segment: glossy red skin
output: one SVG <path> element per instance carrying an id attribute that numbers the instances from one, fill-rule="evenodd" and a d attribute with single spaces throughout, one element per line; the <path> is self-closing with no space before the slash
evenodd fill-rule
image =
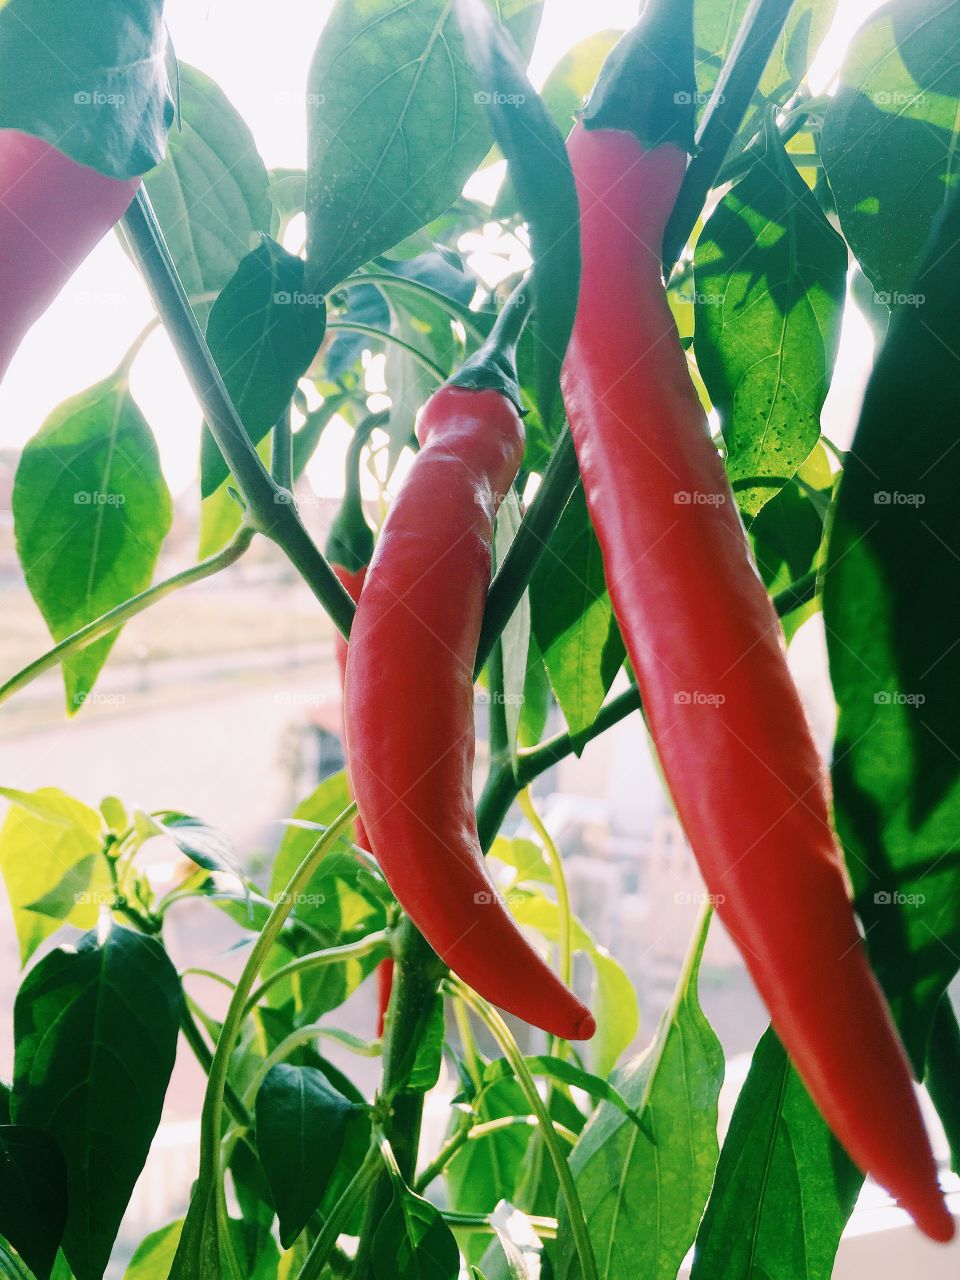
<path id="1" fill-rule="evenodd" d="M 385 1019 L 392 992 L 394 965 L 392 958 L 385 958 L 378 966 L 376 971 L 377 991 L 377 1036 L 383 1038 Z M 355 603 L 359 600 L 367 570 L 365 566 L 355 572 L 333 562 L 331 566 L 339 580 Z M 342 690 L 344 684 L 348 649 L 348 641 L 337 631 L 335 638 L 337 659 Z M 362 822 L 358 814 L 355 824 L 356 844 L 363 849 L 370 850 L 370 845 Z M 345 727 L 342 736 L 345 744 L 346 736 Z"/>
<path id="2" fill-rule="evenodd" d="M 641 691 L 646 717 L 677 811 L 720 915 L 740 950 L 785 1046 L 821 1111 L 856 1163 L 886 1187 L 934 1239 L 948 1240 L 954 1227 L 938 1189 L 936 1168 L 914 1093 L 908 1063 L 861 943 L 830 821 L 827 781 L 785 659 L 781 627 L 755 568 L 730 487 L 691 379 L 661 281 L 660 254 L 664 227 L 684 172 L 686 156 L 673 145 L 646 152 L 633 134 L 587 130 L 578 124 L 567 142 L 581 202 L 583 269 L 578 313 L 563 372 L 564 399 L 614 607 Z M 679 503 L 676 494 L 700 495 Z"/>
<path id="3" fill-rule="evenodd" d="M 474 752 L 473 669 L 490 571 L 493 524 L 497 505 L 515 479 L 523 453 L 524 431 L 517 409 L 499 392 L 446 386 L 430 398 L 417 431 L 422 447 L 381 531 L 352 628 L 346 678 L 346 724 L 351 780 L 373 851 L 400 904 L 448 966 L 487 1000 L 532 1024 L 566 1039 L 587 1039 L 595 1030 L 594 1019 L 524 937 L 490 879 L 478 840 L 472 786 Z"/>
<path id="4" fill-rule="evenodd" d="M 117 180 L 77 163 L 43 140 L 17 130 L 0 130 L 0 373 L 2 377 L 28 329 L 41 316 L 82 261 L 125 212 L 140 185 L 140 178 Z"/>

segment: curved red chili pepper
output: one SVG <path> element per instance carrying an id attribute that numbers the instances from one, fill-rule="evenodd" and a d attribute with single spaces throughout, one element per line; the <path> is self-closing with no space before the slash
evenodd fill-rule
<path id="1" fill-rule="evenodd" d="M 140 185 L 140 178 L 117 180 L 73 160 L 40 138 L 11 128 L 0 130 L 0 375 L 1 379 L 28 329 L 41 316 L 82 261 L 125 212 Z"/>
<path id="2" fill-rule="evenodd" d="M 954 1227 L 937 1186 L 937 1171 L 914 1092 L 908 1062 L 861 942 L 830 821 L 826 780 L 786 659 L 780 626 L 754 564 L 734 498 L 691 379 L 661 279 L 661 239 L 685 170 L 686 152 L 674 139 L 658 146 L 666 130 L 629 132 L 621 111 L 605 113 L 601 104 L 575 127 L 567 143 L 581 202 L 583 270 L 579 309 L 562 376 L 564 398 L 614 608 L 641 692 L 647 721 L 674 803 L 721 918 L 737 944 L 783 1042 L 821 1112 L 857 1164 L 890 1191 L 933 1239 L 948 1240 Z"/>
<path id="3" fill-rule="evenodd" d="M 350 776 L 373 851 L 401 905 L 443 960 L 487 1000 L 564 1039 L 588 1039 L 596 1028 L 589 1010 L 570 992 L 525 938 L 491 881 L 478 841 L 472 786 L 474 753 L 473 668 L 490 571 L 493 524 L 497 507 L 515 479 L 523 455 L 524 429 L 515 405 L 496 389 L 448 385 L 434 394 L 421 415 L 417 433 L 422 447 L 381 531 L 353 625 L 347 665 L 346 722 Z"/>

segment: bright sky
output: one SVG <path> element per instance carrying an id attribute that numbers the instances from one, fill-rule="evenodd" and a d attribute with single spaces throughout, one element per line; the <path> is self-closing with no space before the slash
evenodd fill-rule
<path id="1" fill-rule="evenodd" d="M 179 57 L 201 68 L 218 82 L 252 128 L 267 166 L 303 166 L 306 132 L 303 105 L 289 102 L 291 87 L 304 86 L 311 55 L 332 0 L 282 0 L 282 21 L 259 0 L 167 0 L 167 17 Z M 5 447 L 24 444 L 58 403 L 112 372 L 133 338 L 152 316 L 152 307 L 138 276 L 111 235 L 91 255 L 24 342 L 0 387 L 0 439 Z M 157 436 L 166 478 L 175 494 L 189 486 L 196 472 L 200 415 L 164 334 L 152 336 L 134 367 L 133 390 Z M 593 31 L 630 26 L 637 14 L 637 0 L 546 0 L 544 20 L 530 69 L 537 85 L 565 50 Z M 824 415 L 828 431 L 840 443 L 847 442 L 869 363 L 871 344 L 866 324 L 854 312 L 845 326 L 842 365 Z M 832 77 L 849 37 L 880 0 L 840 0 L 840 11 L 812 78 L 815 91 L 821 91 Z M 338 493 L 347 431 L 328 430 L 309 475 L 316 489 L 324 494 Z"/>

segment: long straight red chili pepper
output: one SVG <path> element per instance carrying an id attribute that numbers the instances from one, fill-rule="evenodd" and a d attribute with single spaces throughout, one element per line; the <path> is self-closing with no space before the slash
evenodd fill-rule
<path id="1" fill-rule="evenodd" d="M 401 905 L 444 961 L 487 1000 L 545 1030 L 566 1039 L 587 1039 L 595 1030 L 594 1018 L 527 941 L 490 879 L 478 840 L 472 786 L 474 753 L 473 668 L 490 571 L 493 525 L 498 505 L 515 480 L 524 450 L 524 427 L 516 407 L 494 374 L 487 386 L 465 374 L 466 385 L 445 385 L 425 405 L 417 430 L 421 448 L 382 529 L 354 619 L 347 663 L 346 724 L 351 781 L 374 853 Z"/>
<path id="2" fill-rule="evenodd" d="M 359 472 L 361 454 L 373 429 L 383 421 L 384 414 L 369 414 L 356 428 L 347 450 L 345 462 L 345 488 L 342 503 L 329 531 L 326 547 L 326 555 L 337 577 L 355 602 L 359 601 L 367 570 L 375 545 L 374 535 L 364 515 Z M 387 956 L 377 966 L 377 1035 L 382 1037 L 392 990 L 394 961 Z M 336 654 L 342 694 L 345 677 L 348 644 L 340 633 L 335 633 Z M 369 852 L 370 846 L 362 821 L 358 815 L 355 824 L 356 844 Z M 342 739 L 346 742 L 345 728 Z"/>
<path id="3" fill-rule="evenodd" d="M 29 328 L 41 316 L 85 257 L 125 212 L 139 187 L 140 178 L 114 179 L 73 160 L 40 138 L 10 128 L 0 130 L 0 379 Z"/>
<path id="4" fill-rule="evenodd" d="M 728 481 L 691 380 L 661 279 L 662 234 L 683 177 L 690 130 L 693 79 L 691 5 L 653 0 L 638 28 L 619 45 L 567 144 L 580 197 L 583 271 L 578 313 L 563 372 L 564 398 L 612 601 L 638 682 L 648 723 L 677 811 L 720 915 L 739 948 L 785 1046 L 823 1115 L 858 1165 L 886 1187 L 934 1240 L 949 1240 L 954 1226 L 938 1188 L 936 1167 L 914 1093 L 908 1063 L 861 942 L 831 825 L 825 775 L 786 663 L 781 628 L 756 570 Z"/>

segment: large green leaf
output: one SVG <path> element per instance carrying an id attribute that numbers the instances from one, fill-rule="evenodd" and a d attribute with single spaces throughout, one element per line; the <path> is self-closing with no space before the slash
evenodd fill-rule
<path id="1" fill-rule="evenodd" d="M 925 304 L 896 310 L 869 384 L 839 491 L 824 578 L 824 610 L 832 682 L 839 709 L 833 768 L 837 822 L 870 955 L 918 1069 L 938 1001 L 957 970 L 960 951 L 960 770 L 960 532 L 956 517 L 960 472 L 958 428 L 960 421 L 960 202 L 954 196 L 940 221 L 913 286 Z"/>
<path id="2" fill-rule="evenodd" d="M 256 1101 L 256 1127 L 257 1149 L 267 1177 L 279 1220 L 281 1245 L 288 1249 L 321 1202 L 339 1161 L 349 1121 L 355 1110 L 355 1104 L 336 1090 L 320 1069 L 280 1063 L 271 1068 L 258 1091 Z"/>
<path id="3" fill-rule="evenodd" d="M 12 501 L 17 549 L 28 587 L 46 621 L 56 642 L 149 586 L 161 547 L 172 520 L 172 504 L 151 430 L 131 394 L 124 370 L 61 404 L 25 446 L 17 469 Z M 116 631 L 62 660 L 68 714 L 75 714 L 84 704 L 120 630 Z"/>
<path id="4" fill-rule="evenodd" d="M 956 123 L 960 100 L 960 66 L 955 51 L 960 35 L 960 7 L 955 0 L 893 0 L 870 17 L 851 44 L 842 70 L 840 87 L 827 110 L 822 133 L 822 155 L 844 234 L 881 299 L 895 306 L 911 288 L 911 281 L 934 218 L 956 184 L 958 135 Z"/>
<path id="5" fill-rule="evenodd" d="M 74 948 L 51 951 L 29 972 L 18 992 L 14 1013 L 15 1055 L 12 1112 L 15 1123 L 35 1126 L 55 1136 L 67 1165 L 69 1208 L 62 1248 L 77 1280 L 102 1280 L 120 1222 L 156 1131 L 176 1052 L 182 996 L 177 973 L 159 942 L 115 925 L 102 938 L 88 932 Z"/>
<path id="6" fill-rule="evenodd" d="M 308 254 L 313 289 L 326 292 L 358 267 L 425 225 L 452 204 L 491 143 L 478 95 L 478 86 L 465 55 L 462 36 L 450 0 L 338 0 L 323 32 L 308 78 L 309 136 L 307 184 Z"/>
<path id="7" fill-rule="evenodd" d="M 766 151 L 718 206 L 698 241 L 695 260 L 696 354 L 698 367 L 720 419 L 727 448 L 726 466 L 742 513 L 751 518 L 785 485 L 816 444 L 820 433 L 820 412 L 828 390 L 838 343 L 845 288 L 847 250 L 787 155 L 774 128 L 769 129 Z"/>
<path id="8" fill-rule="evenodd" d="M 0 866 L 13 915 L 22 963 L 26 963 L 39 945 L 66 923 L 86 929 L 96 922 L 101 906 L 109 900 L 111 890 L 107 865 L 101 854 L 103 840 L 100 817 L 96 811 L 54 788 L 45 788 L 29 794 L 3 789 L 0 793 L 13 802 L 0 833 Z"/>
<path id="9" fill-rule="evenodd" d="M 863 1178 L 826 1126 L 771 1027 L 760 1040 L 736 1105 L 717 1167 L 713 1188 L 698 1235 L 691 1280 L 829 1280 L 840 1236 L 856 1200 Z"/>
<path id="10" fill-rule="evenodd" d="M 215 83 L 197 69 L 181 63 L 180 74 L 182 127 L 171 133 L 166 160 L 145 178 L 145 184 L 187 294 L 193 298 L 218 293 L 232 278 L 242 258 L 255 247 L 258 234 L 271 231 L 271 213 L 268 176 L 247 124 Z M 210 303 L 194 304 L 201 324 L 205 323 Z"/>
<path id="11" fill-rule="evenodd" d="M 265 236 L 256 249 L 244 258 L 214 304 L 207 323 L 207 340 L 247 434 L 255 446 L 266 436 L 290 402 L 299 381 L 317 353 L 324 336 L 326 317 L 324 297 L 304 291 L 304 262 Z M 201 449 L 201 494 L 206 499 L 227 479 L 229 469 L 209 430 L 204 430 Z"/>
<path id="12" fill-rule="evenodd" d="M 656 1038 L 645 1053 L 613 1074 L 612 1083 L 641 1116 L 641 1125 L 610 1102 L 601 1103 L 581 1135 L 570 1159 L 602 1280 L 673 1280 L 693 1239 L 712 1183 L 717 1156 L 717 1099 L 723 1075 L 723 1052 L 697 1001 L 696 980 L 707 929 L 704 925 L 675 997 L 661 1022 Z M 557 1249 L 558 1280 L 571 1280 L 580 1274 L 568 1221 L 561 1205 Z"/>
<path id="13" fill-rule="evenodd" d="M 563 132 L 568 132 L 573 126 L 576 115 L 593 86 L 605 58 L 623 33 L 617 30 L 604 30 L 587 36 L 566 52 L 550 71 L 541 89 L 541 97 L 551 117 Z"/>
<path id="14" fill-rule="evenodd" d="M 0 128 L 15 128 L 40 136 L 74 159 L 116 178 L 132 177 L 153 167 L 163 157 L 166 135 L 175 113 L 168 75 L 168 43 L 162 15 L 162 0 L 100 0 L 96 6 L 78 5 L 72 0 L 8 0 L 0 6 Z"/>
<path id="15" fill-rule="evenodd" d="M 2 1125 L 0 1129 L 0 1235 L 11 1243 L 39 1280 L 49 1279 L 63 1233 L 67 1212 L 67 1194 L 66 1173 L 62 1154 L 55 1139 L 40 1129 L 15 1125 Z"/>
<path id="16" fill-rule="evenodd" d="M 573 736 L 590 727 L 624 659 L 625 651 L 605 584 L 601 552 L 590 521 L 582 489 L 578 486 L 566 507 L 535 572 L 530 588 L 532 629 L 555 694 Z"/>

